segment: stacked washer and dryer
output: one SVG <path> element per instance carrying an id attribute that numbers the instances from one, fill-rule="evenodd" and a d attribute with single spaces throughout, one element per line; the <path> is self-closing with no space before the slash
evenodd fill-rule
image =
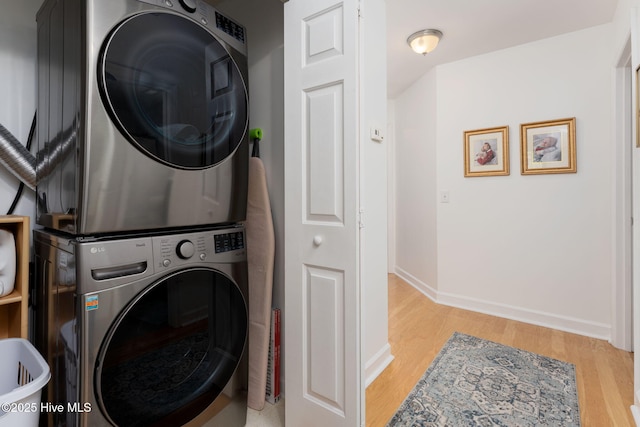
<path id="1" fill-rule="evenodd" d="M 105 426 L 182 425 L 205 412 L 211 426 L 244 426 L 246 419 L 248 291 L 245 234 L 241 222 L 245 219 L 248 177 L 248 114 L 246 29 L 202 0 L 46 0 L 38 13 L 38 153 L 47 159 L 37 173 L 37 223 L 43 227 L 34 232 L 36 276 L 33 294 L 35 343 L 49 363 L 53 376 L 42 398 L 47 402 L 65 407 L 65 412 L 42 412 L 42 422 L 52 426 Z"/>

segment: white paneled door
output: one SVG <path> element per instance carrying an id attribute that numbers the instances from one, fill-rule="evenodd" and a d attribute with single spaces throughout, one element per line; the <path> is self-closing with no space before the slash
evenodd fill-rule
<path id="1" fill-rule="evenodd" d="M 286 425 L 293 427 L 304 426 L 359 426 L 363 419 L 361 374 L 358 194 L 359 158 L 358 63 L 358 0 L 290 0 L 285 5 L 285 274 L 285 335 Z"/>

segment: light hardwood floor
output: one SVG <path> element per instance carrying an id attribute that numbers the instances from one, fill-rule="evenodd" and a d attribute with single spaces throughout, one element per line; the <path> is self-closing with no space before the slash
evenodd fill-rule
<path id="1" fill-rule="evenodd" d="M 384 426 L 426 370 L 447 340 L 456 331 L 572 363 L 576 366 L 577 383 L 582 427 L 616 427 L 635 426 L 629 407 L 633 402 L 633 357 L 631 353 L 616 349 L 607 342 L 578 335 L 436 304 L 395 275 L 389 275 L 389 340 L 394 360 L 366 390 L 366 427 L 377 427 Z"/>

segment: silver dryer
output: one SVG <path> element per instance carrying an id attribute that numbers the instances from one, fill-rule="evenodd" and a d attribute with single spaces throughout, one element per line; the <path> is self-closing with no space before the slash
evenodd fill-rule
<path id="1" fill-rule="evenodd" d="M 240 222 L 245 219 L 248 175 L 248 110 L 246 29 L 204 1 L 197 0 L 46 0 L 37 15 L 38 39 L 38 154 L 46 159 L 37 172 L 37 224 L 75 235 L 90 235 Z"/>

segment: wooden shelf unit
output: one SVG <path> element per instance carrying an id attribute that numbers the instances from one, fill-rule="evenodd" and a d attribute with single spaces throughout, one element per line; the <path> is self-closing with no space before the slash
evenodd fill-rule
<path id="1" fill-rule="evenodd" d="M 16 273 L 14 289 L 9 295 L 0 298 L 0 338 L 19 337 L 24 338 L 28 338 L 28 287 L 29 283 L 30 225 L 29 216 L 7 215 L 0 215 L 0 229 L 8 230 L 13 233 L 16 245 Z"/>

